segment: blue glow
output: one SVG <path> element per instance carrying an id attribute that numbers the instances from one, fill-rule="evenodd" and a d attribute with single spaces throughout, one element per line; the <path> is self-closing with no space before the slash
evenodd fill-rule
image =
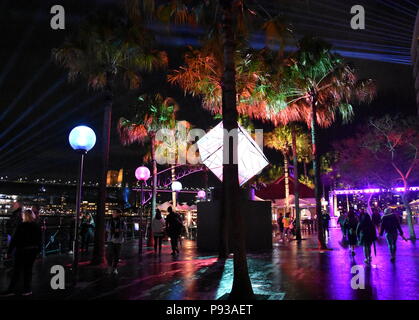
<path id="1" fill-rule="evenodd" d="M 96 142 L 96 136 L 93 130 L 90 128 L 86 126 L 77 126 L 70 132 L 69 137 L 69 142 L 71 146 L 74 150 L 83 150 L 87 152 L 93 148 Z"/>

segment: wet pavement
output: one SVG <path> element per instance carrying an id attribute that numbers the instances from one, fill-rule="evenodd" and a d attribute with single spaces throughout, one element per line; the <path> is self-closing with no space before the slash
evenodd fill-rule
<path id="1" fill-rule="evenodd" d="M 332 250 L 318 251 L 317 246 L 316 235 L 303 234 L 304 240 L 299 243 L 293 241 L 285 244 L 274 239 L 274 248 L 268 252 L 248 254 L 248 260 L 250 273 L 254 291 L 270 300 L 319 299 L 387 299 L 392 300 L 419 299 L 419 251 L 415 242 L 398 240 L 397 260 L 392 264 L 384 237 L 377 241 L 377 253 L 369 267 L 363 263 L 364 258 L 361 247 L 356 248 L 356 255 L 353 259 L 341 242 L 341 233 L 339 229 L 332 229 L 327 246 Z M 218 261 L 216 253 L 211 255 L 198 253 L 194 241 L 183 240 L 181 254 L 175 258 L 170 255 L 171 250 L 168 242 L 164 243 L 163 252 L 160 257 L 154 254 L 151 248 L 144 248 L 141 258 L 137 253 L 138 248 L 136 243 L 126 243 L 124 249 L 118 275 L 108 275 L 105 268 L 88 266 L 88 256 L 82 257 L 78 284 L 74 288 L 70 283 L 70 270 L 66 271 L 67 284 L 65 290 L 52 290 L 50 286 L 51 273 L 50 268 L 54 265 L 59 264 L 67 266 L 71 264 L 72 255 L 53 255 L 37 260 L 34 269 L 33 289 L 34 293 L 30 299 L 67 299 L 114 299 L 137 300 L 209 300 L 218 299 L 231 290 L 232 280 L 233 262 L 231 258 L 224 261 Z M 365 271 L 365 289 L 354 290 L 351 286 L 351 279 L 356 275 L 350 272 L 354 265 L 361 265 Z M 0 291 L 6 289 L 10 275 L 10 269 L 1 268 L 0 273 Z M 19 295 L 8 299 L 23 299 Z M 419 226 L 415 230 L 419 235 Z"/>

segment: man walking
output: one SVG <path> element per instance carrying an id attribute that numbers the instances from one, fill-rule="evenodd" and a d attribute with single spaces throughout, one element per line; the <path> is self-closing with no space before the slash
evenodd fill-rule
<path id="1" fill-rule="evenodd" d="M 398 236 L 398 232 L 402 238 L 406 240 L 403 235 L 403 231 L 400 225 L 399 220 L 390 208 L 385 208 L 381 223 L 380 236 L 381 236 L 385 233 L 386 238 L 391 255 L 391 261 L 395 261 L 396 249 L 396 245 Z"/>

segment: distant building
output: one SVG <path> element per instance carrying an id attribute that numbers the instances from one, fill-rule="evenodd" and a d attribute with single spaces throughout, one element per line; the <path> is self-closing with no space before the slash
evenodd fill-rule
<path id="1" fill-rule="evenodd" d="M 16 195 L 12 195 L 0 194 L 0 215 L 2 215 L 10 213 L 10 209 L 13 203 L 17 200 L 18 196 Z"/>
<path id="2" fill-rule="evenodd" d="M 111 186 L 115 186 L 120 187 L 122 186 L 123 178 L 123 169 L 118 170 L 108 170 L 107 175 L 107 182 L 106 182 L 108 187 Z"/>

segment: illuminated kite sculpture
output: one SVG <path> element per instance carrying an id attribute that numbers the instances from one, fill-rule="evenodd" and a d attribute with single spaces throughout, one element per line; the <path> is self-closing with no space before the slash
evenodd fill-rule
<path id="1" fill-rule="evenodd" d="M 238 166 L 239 182 L 241 186 L 258 173 L 269 163 L 262 150 L 251 137 L 244 128 L 238 125 Z M 197 142 L 202 162 L 222 181 L 223 177 L 223 125 L 221 121 L 218 125 L 211 130 Z"/>

